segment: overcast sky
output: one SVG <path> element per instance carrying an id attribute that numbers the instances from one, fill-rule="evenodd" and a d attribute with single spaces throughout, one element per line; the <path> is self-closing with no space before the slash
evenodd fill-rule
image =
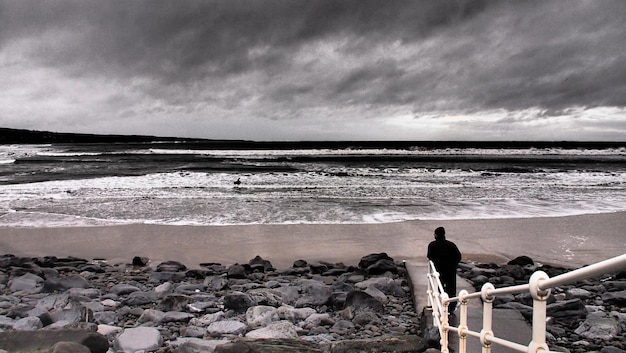
<path id="1" fill-rule="evenodd" d="M 69 132 L 265 140 L 626 140 L 626 0 L 501 1 L 287 0 L 212 1 L 0 0 L 0 127 Z"/>

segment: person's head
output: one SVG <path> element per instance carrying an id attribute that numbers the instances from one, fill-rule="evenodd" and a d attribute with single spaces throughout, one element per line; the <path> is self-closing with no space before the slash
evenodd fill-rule
<path id="1" fill-rule="evenodd" d="M 444 227 L 437 227 L 434 232 L 434 236 L 436 240 L 445 240 L 445 231 Z"/>

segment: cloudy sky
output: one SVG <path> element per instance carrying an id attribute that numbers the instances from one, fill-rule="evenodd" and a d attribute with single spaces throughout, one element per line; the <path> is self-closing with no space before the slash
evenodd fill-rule
<path id="1" fill-rule="evenodd" d="M 291 0 L 154 1 L 129 0 L 0 0 L 0 127 L 69 132 L 194 137 L 224 139 L 281 140 L 626 140 L 626 0 L 501 1 Z"/>

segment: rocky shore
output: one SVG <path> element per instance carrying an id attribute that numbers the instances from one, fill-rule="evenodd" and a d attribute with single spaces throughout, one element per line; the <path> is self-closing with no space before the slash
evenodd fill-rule
<path id="1" fill-rule="evenodd" d="M 136 257 L 126 263 L 111 263 L 103 259 L 91 261 L 73 257 L 62 258 L 52 257 L 29 258 L 10 255 L 0 256 L 0 352 L 173 352 L 185 353 L 226 352 L 423 352 L 433 344 L 422 337 L 404 264 L 383 253 L 366 255 L 355 265 L 297 260 L 287 269 L 275 269 L 270 261 L 257 256 L 246 263 L 226 266 L 216 263 L 204 263 L 192 270 L 180 262 L 168 261 L 152 265 L 148 258 Z M 626 270 L 552 289 L 548 305 L 547 337 L 550 350 L 571 353 L 593 352 L 626 353 Z M 506 264 L 484 263 L 462 263 L 458 273 L 478 290 L 488 281 L 498 287 L 527 283 L 533 271 L 542 270 L 552 277 L 572 269 L 538 264 L 523 255 Z M 495 308 L 517 309 L 530 322 L 533 302 L 528 293 L 496 297 Z"/>
<path id="2" fill-rule="evenodd" d="M 553 288 L 547 304 L 547 342 L 550 350 L 569 353 L 597 352 L 608 353 L 626 353 L 626 270 L 618 273 L 607 273 L 597 278 L 587 279 L 571 285 L 566 285 Z M 538 264 L 526 256 L 521 256 L 504 265 L 492 263 L 470 264 L 461 264 L 458 274 L 470 282 L 476 291 L 480 291 L 483 284 L 489 282 L 497 288 L 520 284 L 527 284 L 532 273 L 539 270 L 543 271 L 551 278 L 573 269 Z M 532 299 L 529 293 L 499 296 L 494 300 L 494 308 L 513 309 L 518 310 L 530 323 L 532 319 Z"/>
<path id="3" fill-rule="evenodd" d="M 364 256 L 356 266 L 339 263 L 309 263 L 304 260 L 295 261 L 291 268 L 275 269 L 270 262 L 258 256 L 247 263 L 227 266 L 216 263 L 205 263 L 193 270 L 176 261 L 166 261 L 152 267 L 148 258 L 136 257 L 127 263 L 112 264 L 105 260 L 89 261 L 75 257 L 62 258 L 50 257 L 28 258 L 5 255 L 0 257 L 0 348 L 9 352 L 69 352 L 106 352 L 274 352 L 279 351 L 326 352 L 377 351 L 413 352 L 427 349 L 418 334 L 417 319 L 404 266 L 384 253 Z"/>

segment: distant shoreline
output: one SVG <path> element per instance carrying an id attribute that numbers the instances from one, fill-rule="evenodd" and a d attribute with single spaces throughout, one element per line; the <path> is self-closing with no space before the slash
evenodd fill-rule
<path id="1" fill-rule="evenodd" d="M 581 148 L 598 149 L 626 147 L 626 141 L 470 141 L 364 141 L 268 141 L 228 140 L 178 137 L 163 137 L 143 135 L 112 135 L 40 131 L 20 129 L 0 128 L 0 144 L 42 144 L 47 143 L 56 144 L 85 143 L 90 144 L 109 143 L 194 143 L 202 148 L 211 149 L 316 149 L 323 148 L 336 149 L 359 148 L 394 148 L 403 149 L 419 147 L 426 148 L 559 148 L 572 149 Z"/>

